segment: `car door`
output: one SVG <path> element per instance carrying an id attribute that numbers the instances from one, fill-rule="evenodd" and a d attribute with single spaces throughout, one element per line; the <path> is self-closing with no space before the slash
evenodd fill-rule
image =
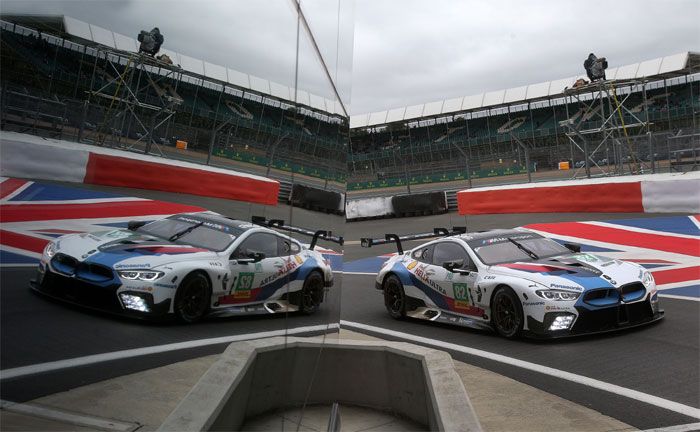
<path id="1" fill-rule="evenodd" d="M 283 265 L 278 253 L 278 236 L 272 233 L 255 232 L 249 235 L 232 253 L 229 260 L 230 274 L 226 294 L 218 299 L 220 304 L 241 304 L 265 300 L 261 287 L 274 280 Z M 251 262 L 251 258 L 256 254 L 262 254 L 264 258 L 256 262 Z"/>
<path id="2" fill-rule="evenodd" d="M 440 285 L 441 289 L 449 299 L 452 311 L 462 314 L 476 316 L 482 316 L 483 310 L 475 306 L 474 295 L 475 293 L 474 288 L 478 277 L 478 273 L 469 256 L 464 246 L 456 241 L 451 240 L 447 240 L 436 244 L 433 253 L 433 264 L 429 267 L 433 274 L 434 280 Z M 470 272 L 466 274 L 447 270 L 443 265 L 447 262 L 461 261 L 462 265 L 458 269 Z"/>

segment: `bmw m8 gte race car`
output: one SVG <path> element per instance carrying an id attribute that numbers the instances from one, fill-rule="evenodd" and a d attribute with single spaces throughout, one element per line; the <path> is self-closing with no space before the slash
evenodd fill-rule
<path id="1" fill-rule="evenodd" d="M 399 252 L 385 263 L 376 278 L 376 288 L 383 292 L 385 306 L 393 318 L 409 317 L 479 328 L 491 328 L 508 339 L 521 334 L 536 337 L 557 337 L 609 331 L 650 323 L 662 319 L 665 313 L 660 310 L 654 277 L 644 268 L 634 263 L 581 252 L 579 245 L 564 245 L 526 229 L 498 230 L 468 234 L 462 229 L 455 228 L 450 232 L 443 228 L 436 228 L 434 232 L 400 237 L 389 233 L 384 239 L 362 238 L 363 247 L 396 242 Z M 441 237 L 406 252 L 402 250 L 401 241 Z"/>
<path id="2" fill-rule="evenodd" d="M 333 275 L 329 262 L 314 248 L 318 238 L 342 244 L 342 237 L 334 237 L 327 231 L 310 232 L 300 228 L 284 225 L 283 221 L 254 218 L 254 224 L 209 213 L 177 214 L 151 223 L 131 222 L 128 229 L 67 235 L 50 242 L 43 251 L 36 278 L 29 285 L 38 292 L 79 305 L 137 317 L 151 317 L 173 315 L 180 321 L 188 323 L 197 321 L 209 314 L 231 315 L 238 314 L 293 312 L 314 313 L 324 298 L 325 291 L 333 285 Z M 311 244 L 306 245 L 271 228 L 313 236 Z"/>

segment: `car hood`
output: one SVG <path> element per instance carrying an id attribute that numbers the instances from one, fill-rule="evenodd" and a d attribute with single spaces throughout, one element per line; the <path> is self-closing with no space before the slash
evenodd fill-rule
<path id="1" fill-rule="evenodd" d="M 216 253 L 210 250 L 182 244 L 173 243 L 163 239 L 126 230 L 113 230 L 99 232 L 75 234 L 64 236 L 56 240 L 56 252 L 65 254 L 82 261 L 109 266 L 117 269 L 140 268 L 151 268 L 177 261 L 183 261 L 193 258 L 199 259 L 216 258 Z"/>
<path id="2" fill-rule="evenodd" d="M 490 267 L 490 273 L 499 275 L 512 276 L 532 281 L 551 289 L 567 289 L 579 291 L 597 288 L 614 288 L 628 283 L 641 281 L 644 269 L 636 264 L 597 255 L 582 253 L 576 253 L 533 261 L 497 264 Z"/>

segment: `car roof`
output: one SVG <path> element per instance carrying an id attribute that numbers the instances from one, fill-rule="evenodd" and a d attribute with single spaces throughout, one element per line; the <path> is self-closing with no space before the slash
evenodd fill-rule
<path id="1" fill-rule="evenodd" d="M 200 212 L 198 213 L 183 213 L 174 215 L 168 218 L 176 219 L 184 217 L 194 220 L 208 222 L 212 224 L 220 225 L 231 228 L 235 231 L 244 232 L 254 228 L 267 230 L 264 227 L 245 221 L 230 218 L 214 213 Z"/>
<path id="2" fill-rule="evenodd" d="M 483 231 L 463 234 L 456 236 L 466 241 L 475 240 L 479 240 L 488 239 L 507 236 L 518 235 L 522 235 L 524 232 L 529 233 L 533 232 L 524 230 L 517 229 L 495 229 L 491 230 Z"/>
<path id="3" fill-rule="evenodd" d="M 247 231 L 252 230 L 269 233 L 288 238 L 288 236 L 278 232 L 273 229 L 252 223 L 253 222 L 229 218 L 219 214 L 208 212 L 202 212 L 198 213 L 186 213 L 173 215 L 171 218 L 184 217 L 190 218 L 195 220 L 208 222 L 212 224 L 225 226 L 230 228 L 239 235 Z M 303 243 L 296 239 L 291 239 L 302 245 Z"/>

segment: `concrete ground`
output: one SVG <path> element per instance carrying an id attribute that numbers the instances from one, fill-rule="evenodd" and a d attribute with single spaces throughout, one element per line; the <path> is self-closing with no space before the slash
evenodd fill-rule
<path id="1" fill-rule="evenodd" d="M 140 431 L 155 430 L 219 356 L 211 355 L 115 378 L 39 398 L 24 404 L 4 403 L 0 412 L 0 430 L 7 431 L 83 430 Z M 555 430 L 578 431 L 631 431 L 637 429 L 593 410 L 481 368 L 455 361 L 455 367 L 466 388 L 474 408 L 485 431 L 532 431 Z M 410 424 L 399 420 L 393 421 L 384 415 L 350 407 L 341 408 L 343 430 L 403 430 L 410 430 Z M 275 431 L 286 425 L 295 430 L 298 413 L 292 413 L 284 419 L 271 416 L 266 420 L 260 419 L 250 426 L 256 430 L 264 430 L 267 423 Z M 322 418 L 327 409 L 323 407 L 309 409 L 309 415 L 302 423 L 306 430 L 326 430 Z M 348 339 L 379 340 L 373 337 L 342 329 L 339 337 Z"/>

